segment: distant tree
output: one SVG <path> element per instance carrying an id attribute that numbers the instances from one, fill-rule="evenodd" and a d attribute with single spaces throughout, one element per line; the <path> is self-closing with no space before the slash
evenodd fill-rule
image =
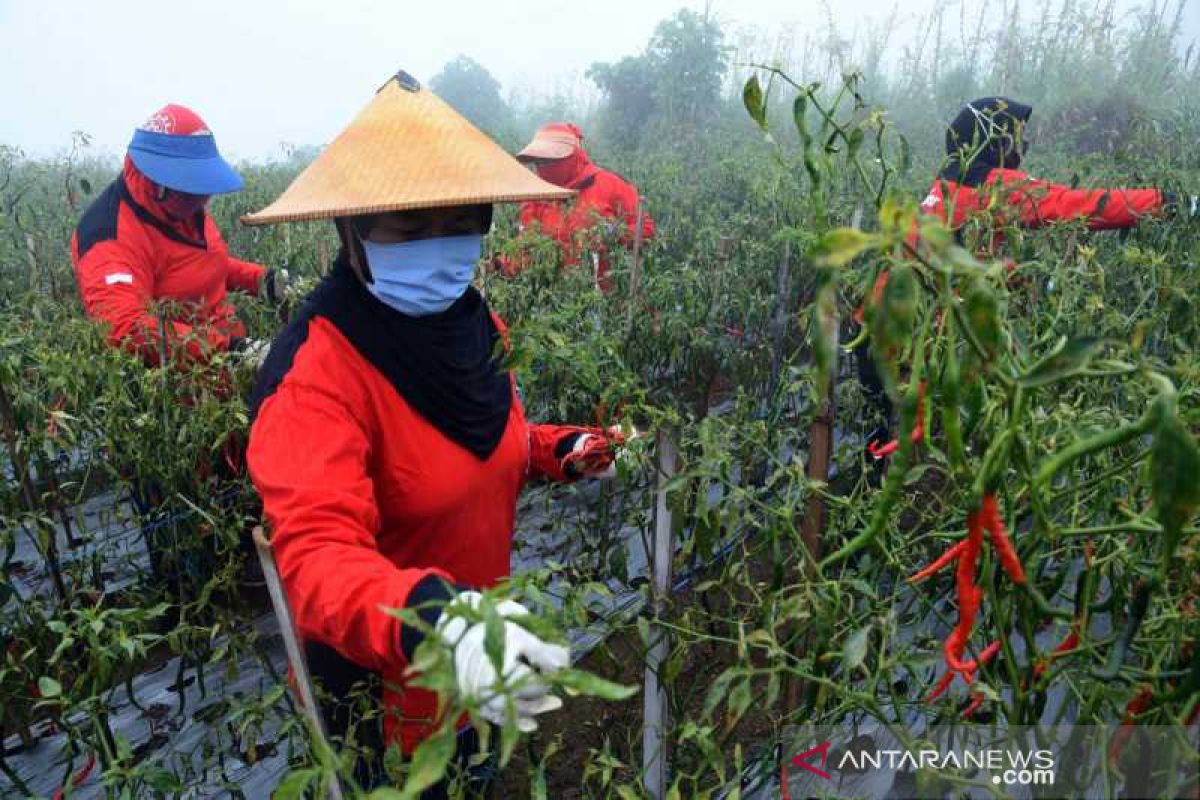
<path id="1" fill-rule="evenodd" d="M 596 63 L 589 68 L 586 74 L 597 86 L 606 97 L 600 123 L 606 136 L 626 146 L 634 145 L 644 126 L 655 112 L 657 98 L 654 70 L 645 55 L 626 57 L 614 63 Z"/>
<path id="2" fill-rule="evenodd" d="M 586 74 L 606 96 L 602 121 L 606 134 L 627 144 L 634 143 L 649 122 L 694 126 L 712 117 L 720 104 L 722 83 L 728 67 L 728 51 L 720 25 L 706 14 L 681 9 L 674 17 L 659 23 L 644 53 L 612 63 L 595 63 Z"/>
<path id="3" fill-rule="evenodd" d="M 430 86 L 434 92 L 477 126 L 497 136 L 509 126 L 511 118 L 510 110 L 500 94 L 500 82 L 484 67 L 466 55 L 460 55 L 446 64 L 436 76 L 431 79 Z"/>
<path id="4" fill-rule="evenodd" d="M 722 83 L 728 67 L 728 49 L 724 45 L 722 28 L 709 16 L 684 9 L 671 18 L 658 24 L 646 53 L 655 71 L 657 100 L 665 106 L 664 112 L 669 121 L 696 124 L 712 116 L 720 100 Z"/>

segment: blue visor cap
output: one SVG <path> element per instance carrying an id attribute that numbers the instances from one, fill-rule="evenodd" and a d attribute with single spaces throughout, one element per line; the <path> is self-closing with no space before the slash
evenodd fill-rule
<path id="1" fill-rule="evenodd" d="M 243 188 L 243 178 L 220 156 L 213 135 L 173 135 L 137 129 L 128 147 L 128 154 L 139 171 L 158 184 L 177 191 L 199 195 L 209 195 L 236 192 Z"/>

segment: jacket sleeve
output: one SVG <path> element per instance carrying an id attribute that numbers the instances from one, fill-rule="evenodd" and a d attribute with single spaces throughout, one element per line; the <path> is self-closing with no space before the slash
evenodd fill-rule
<path id="1" fill-rule="evenodd" d="M 373 482 L 368 472 L 371 448 L 368 436 L 354 414 L 341 400 L 314 388 L 284 384 L 263 405 L 251 430 L 247 458 L 251 477 L 261 497 L 276 561 L 301 636 L 328 644 L 359 665 L 376 671 L 393 670 L 406 664 L 400 621 L 380 609 L 405 607 L 415 587 L 425 579 L 450 577 L 440 570 L 426 568 L 400 569 L 377 549 L 376 536 L 381 524 Z"/>
<path id="2" fill-rule="evenodd" d="M 91 247 L 76 266 L 82 302 L 90 317 L 108 326 L 107 340 L 113 346 L 125 348 L 139 355 L 150 365 L 159 364 L 162 342 L 159 319 L 150 312 L 154 294 L 154 273 L 135 252 L 116 241 L 106 241 Z M 231 335 L 214 326 L 198 328 L 179 321 L 168 320 L 165 329 L 169 357 L 183 357 L 188 360 L 203 361 L 214 351 L 228 349 Z"/>
<path id="3" fill-rule="evenodd" d="M 1146 218 L 1162 213 L 1163 205 L 1161 192 L 1156 189 L 1072 189 L 1063 185 L 1032 179 L 1012 184 L 1007 202 L 1017 206 L 1022 224 L 1033 227 L 1053 222 L 1072 220 L 1085 220 L 1088 228 L 1100 230 L 1133 227 Z"/>
<path id="4" fill-rule="evenodd" d="M 519 225 L 522 232 L 527 231 L 550 238 L 560 240 L 564 237 L 564 222 L 562 205 L 546 201 L 531 201 L 522 204 L 519 213 Z"/>
<path id="5" fill-rule="evenodd" d="M 229 255 L 229 269 L 226 282 L 227 289 L 238 290 L 253 295 L 258 295 L 262 292 L 263 280 L 267 271 L 265 267 L 252 262 L 241 260 Z"/>
<path id="6" fill-rule="evenodd" d="M 582 427 L 545 424 L 530 424 L 528 428 L 529 432 L 529 461 L 528 478 L 533 479 L 541 478 L 561 482 L 569 481 L 562 468 L 562 458 L 568 454 L 578 435 L 586 433 L 598 433 L 595 429 Z"/>
<path id="7" fill-rule="evenodd" d="M 254 263 L 235 258 L 228 251 L 228 246 L 211 216 L 205 216 L 205 234 L 211 246 L 219 247 L 226 253 L 228 268 L 226 279 L 226 289 L 237 290 L 252 295 L 258 295 L 262 292 L 263 280 L 267 271 L 265 267 Z"/>
<path id="8" fill-rule="evenodd" d="M 624 222 L 625 230 L 621 238 L 622 243 L 628 246 L 634 242 L 637 234 L 637 218 L 641 199 L 635 186 L 613 174 L 604 174 L 606 198 L 603 205 L 604 215 Z M 655 222 L 644 205 L 641 209 L 641 234 L 643 241 L 653 237 L 655 229 Z"/>

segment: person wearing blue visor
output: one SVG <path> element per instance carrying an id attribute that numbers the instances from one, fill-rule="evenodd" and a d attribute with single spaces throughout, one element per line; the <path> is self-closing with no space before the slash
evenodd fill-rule
<path id="1" fill-rule="evenodd" d="M 211 130 L 194 111 L 173 103 L 160 109 L 132 134 L 122 174 L 99 195 L 82 216 L 72 238 L 72 255 L 82 301 L 89 316 L 106 326 L 109 343 L 139 354 L 147 364 L 157 364 L 165 352 L 169 361 L 206 362 L 216 352 L 241 350 L 254 361 L 266 348 L 246 338 L 246 332 L 226 294 L 231 290 L 264 295 L 274 303 L 281 297 L 286 274 L 232 256 L 206 207 L 212 195 L 239 191 L 244 185 L 241 176 L 222 158 Z M 165 343 L 151 305 L 166 299 L 176 311 L 167 321 Z"/>

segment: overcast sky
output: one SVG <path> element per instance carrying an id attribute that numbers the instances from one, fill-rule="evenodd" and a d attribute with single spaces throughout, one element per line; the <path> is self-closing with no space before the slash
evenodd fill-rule
<path id="1" fill-rule="evenodd" d="M 204 0 L 0 0 L 0 144 L 17 145 L 32 155 L 54 154 L 69 144 L 72 130 L 88 131 L 100 151 L 121 152 L 133 127 L 167 101 L 190 105 L 207 120 L 224 152 L 234 157 L 261 158 L 280 154 L 280 143 L 319 144 L 331 139 L 390 74 L 401 67 L 426 81 L 456 54 L 466 53 L 490 69 L 506 91 L 545 91 L 577 81 L 589 64 L 640 53 L 656 24 L 682 7 L 704 11 L 705 0 L 574 0 L 556 3 L 532 0 L 443 0 L 439 2 L 396 0 Z M 733 28 L 756 27 L 768 38 L 791 24 L 808 31 L 823 25 L 831 13 L 844 36 L 867 20 L 883 20 L 897 4 L 891 0 L 754 0 L 710 0 L 712 12 Z M 1187 37 L 1200 38 L 1200 0 L 1186 0 Z M 936 0 L 903 0 L 904 21 L 928 11 Z M 945 5 L 976 7 L 981 0 L 949 0 Z M 1124 9 L 1138 4 L 1138 0 L 1118 0 Z"/>

